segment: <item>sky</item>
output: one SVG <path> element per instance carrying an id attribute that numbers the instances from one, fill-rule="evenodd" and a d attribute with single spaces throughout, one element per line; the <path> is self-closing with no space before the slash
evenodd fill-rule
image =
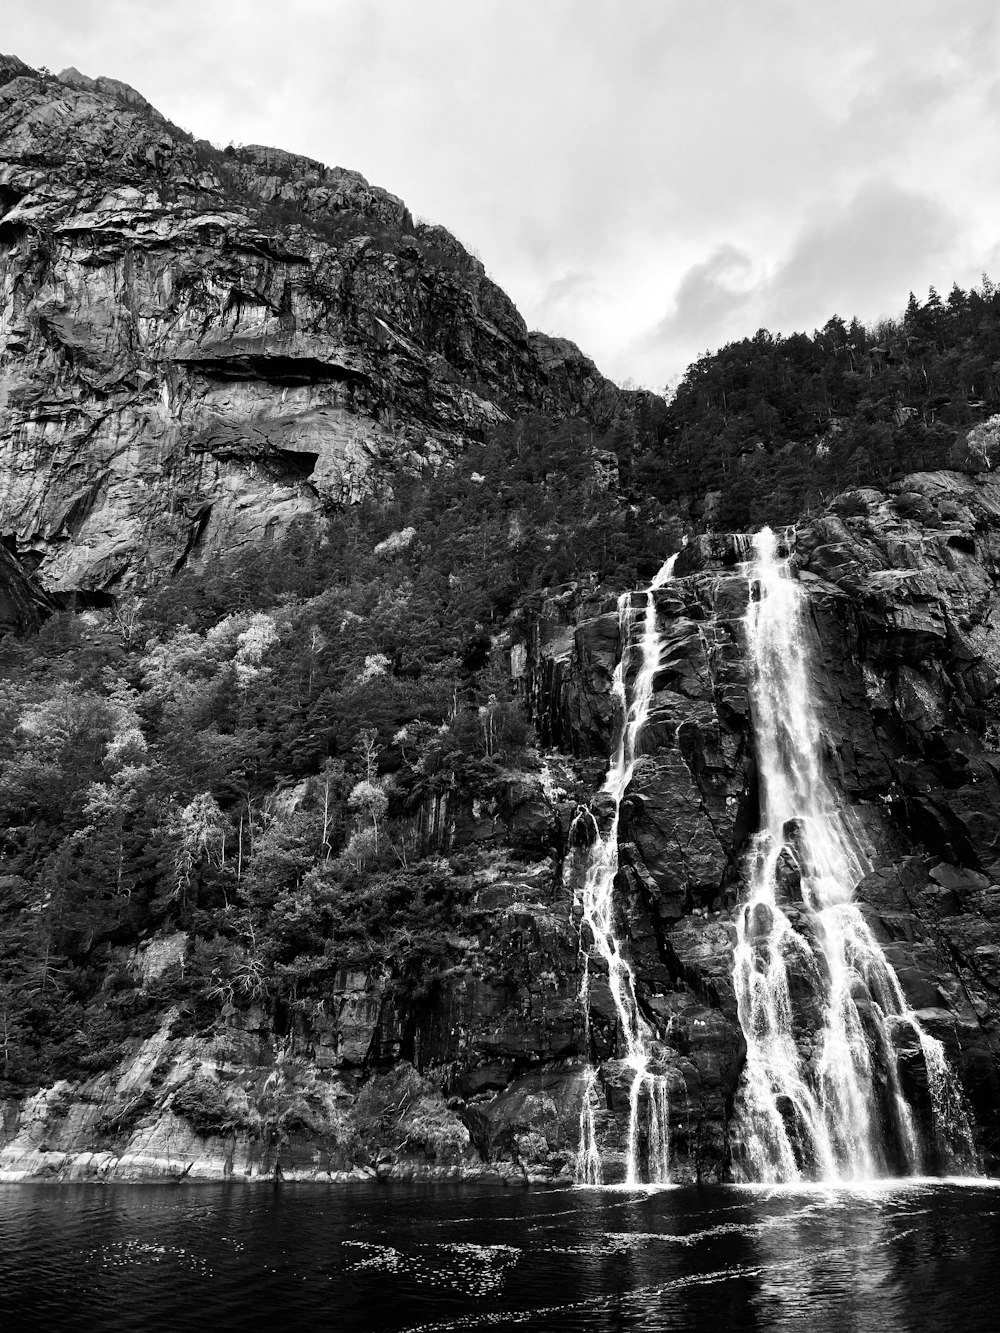
<path id="1" fill-rule="evenodd" d="M 615 381 L 663 390 L 701 353 L 764 327 L 784 333 L 821 327 L 833 313 L 870 321 L 900 312 L 911 289 L 920 297 L 1000 274 L 1000 6 L 993 0 L 468 0 L 3 0 L 0 49 L 57 72 L 68 65 L 125 80 L 180 126 L 216 143 L 266 143 L 355 170 L 404 199 L 414 214 L 447 227 L 475 251 L 533 328 L 573 339 Z"/>

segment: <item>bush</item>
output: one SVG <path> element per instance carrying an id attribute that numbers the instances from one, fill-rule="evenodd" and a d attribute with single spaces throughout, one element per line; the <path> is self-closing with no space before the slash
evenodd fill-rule
<path id="1" fill-rule="evenodd" d="M 206 1137 L 235 1131 L 247 1127 L 249 1122 L 245 1111 L 232 1105 L 219 1083 L 202 1075 L 196 1075 L 175 1093 L 172 1100 L 172 1110 L 187 1119 L 196 1133 Z"/>

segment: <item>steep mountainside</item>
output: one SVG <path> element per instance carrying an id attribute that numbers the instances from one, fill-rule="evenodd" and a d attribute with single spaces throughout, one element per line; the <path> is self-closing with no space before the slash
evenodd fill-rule
<path id="1" fill-rule="evenodd" d="M 0 1178 L 331 1177 L 494 1174 L 572 1180 L 588 1111 L 608 1179 L 625 1168 L 633 1081 L 613 972 L 594 952 L 585 907 L 595 858 L 618 814 L 613 932 L 628 958 L 663 1100 L 673 1179 L 723 1180 L 739 1170 L 738 1105 L 747 1052 L 734 983 L 734 950 L 761 808 L 747 611 L 756 597 L 746 534 L 706 531 L 717 477 L 758 516 L 782 519 L 813 463 L 885 482 L 821 498 L 780 540 L 808 604 L 809 686 L 820 718 L 819 764 L 862 828 L 871 866 L 856 893 L 923 1031 L 940 1040 L 965 1089 L 984 1166 L 1000 1165 L 1000 486 L 988 469 L 999 433 L 957 440 L 973 408 L 966 393 L 944 438 L 928 401 L 926 428 L 962 469 L 902 473 L 909 418 L 870 432 L 875 468 L 830 418 L 831 389 L 858 396 L 860 370 L 825 377 L 820 337 L 802 353 L 810 402 L 787 402 L 775 450 L 754 443 L 755 380 L 728 421 L 733 355 L 694 371 L 671 416 L 607 383 L 571 344 L 527 334 L 515 309 L 450 235 L 413 222 L 401 202 L 351 173 L 264 148 L 214 149 L 170 125 L 134 91 L 112 80 L 41 74 L 0 58 L 0 537 L 0 585 Z M 934 1093 L 912 1029 L 897 1021 L 898 1078 L 931 1171 L 955 1166 L 931 1133 Z M 621 805 L 603 784 L 641 673 L 638 633 L 658 642 L 646 721 Z M 809 978 L 792 968 L 793 1040 L 804 1060 L 815 1057 Z M 801 869 L 786 855 L 779 889 L 789 920 L 802 918 Z M 757 483 L 792 450 L 797 478 L 784 495 Z M 895 387 L 856 416 L 893 415 Z M 639 594 L 673 551 L 675 577 Z M 756 338 L 751 364 L 789 356 Z M 663 485 L 664 503 L 641 496 L 643 473 Z M 870 348 L 871 382 L 887 356 Z"/>
<path id="2" fill-rule="evenodd" d="M 443 228 L 416 223 L 402 201 L 353 172 L 259 145 L 218 150 L 171 125 L 135 91 L 113 79 L 40 75 L 11 56 L 0 61 L 0 533 L 14 534 L 54 590 L 107 590 L 272 537 L 328 502 L 391 494 L 394 478 L 435 468 L 507 415 L 533 409 L 582 414 L 603 428 L 623 414 L 623 397 L 571 343 L 529 333 L 516 309 L 476 260 Z"/>
<path id="3" fill-rule="evenodd" d="M 3 1168 L 16 1175 L 294 1174 L 312 1178 L 353 1170 L 391 1176 L 492 1171 L 543 1179 L 573 1175 L 590 1067 L 603 1071 L 596 1127 L 609 1171 L 624 1155 L 631 1075 L 620 1060 L 617 1008 L 592 959 L 588 1025 L 581 1006 L 580 900 L 590 852 L 584 808 L 606 821 L 606 798 L 594 796 L 613 742 L 609 687 L 621 646 L 615 601 L 576 585 L 553 594 L 509 656 L 548 748 L 541 755 L 497 742 L 496 757 L 455 762 L 409 728 L 395 782 L 417 797 L 381 834 L 394 852 L 362 855 L 356 840 L 332 862 L 319 847 L 330 801 L 330 778 L 305 782 L 253 820 L 259 844 L 248 872 L 207 852 L 190 876 L 199 911 L 168 907 L 158 930 L 120 944 L 144 891 L 133 877 L 130 907 L 114 900 L 86 928 L 109 942 L 82 955 L 71 911 L 50 938 L 74 976 L 100 962 L 105 980 L 74 1014 L 87 1043 L 61 1046 L 64 1077 L 24 1103 L 8 1102 Z M 1000 589 L 1000 483 L 950 473 L 916 474 L 890 492 L 847 493 L 828 515 L 788 535 L 812 612 L 815 685 L 830 769 L 866 828 L 873 868 L 857 895 L 924 1028 L 943 1042 L 969 1098 L 986 1167 L 1000 1157 L 1000 979 L 995 918 L 1000 881 L 1000 722 L 996 610 Z M 745 540 L 718 536 L 691 541 L 655 602 L 663 649 L 637 769 L 621 810 L 618 931 L 635 968 L 640 1005 L 658 1044 L 668 1085 L 673 1178 L 720 1179 L 731 1170 L 733 1106 L 745 1052 L 733 987 L 734 922 L 758 800 L 744 616 L 752 590 L 742 569 Z M 922 1123 L 931 1112 L 918 1058 L 902 1051 L 901 1075 Z M 25 1014 L 6 1042 L 11 1072 L 28 1052 Z M 388 933 L 367 959 L 354 943 L 363 931 Z M 26 882 L 6 879 L 9 911 L 31 894 Z M 113 829 L 131 867 L 129 818 Z M 115 782 L 127 801 L 135 779 L 121 771 Z M 217 824 L 229 857 L 246 854 Z M 111 1020 L 124 1003 L 134 1017 L 124 1027 Z M 36 941 L 22 935 L 21 967 Z M 355 695 L 369 712 L 378 694 Z"/>

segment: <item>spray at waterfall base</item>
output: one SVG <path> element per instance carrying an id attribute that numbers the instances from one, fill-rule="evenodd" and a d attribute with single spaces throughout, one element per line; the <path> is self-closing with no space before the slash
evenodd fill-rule
<path id="1" fill-rule="evenodd" d="M 812 684 L 814 648 L 808 600 L 792 569 L 787 541 L 766 529 L 743 544 L 739 572 L 747 593 L 741 623 L 759 791 L 759 819 L 746 853 L 739 899 L 733 911 L 731 992 L 746 1052 L 728 1107 L 728 1173 L 732 1179 L 778 1183 L 805 1180 L 847 1182 L 926 1173 L 975 1173 L 978 1163 L 964 1097 L 941 1042 L 928 1032 L 905 999 L 898 978 L 853 898 L 853 890 L 871 867 L 872 852 L 852 811 L 832 780 Z M 678 1164 L 672 1137 L 687 1141 L 682 1178 L 690 1178 L 691 1065 L 681 1060 L 672 1023 L 637 985 L 620 891 L 616 899 L 622 805 L 648 746 L 642 742 L 662 666 L 663 636 L 658 621 L 657 593 L 673 579 L 674 557 L 647 588 L 619 599 L 621 653 L 612 688 L 618 715 L 615 743 L 600 802 L 603 828 L 589 811 L 581 815 L 590 842 L 579 895 L 584 973 L 581 995 L 588 1049 L 596 1050 L 591 1031 L 595 984 L 613 1007 L 617 1038 L 613 1059 L 605 1049 L 583 1077 L 576 1176 L 578 1183 L 667 1184 Z M 627 1131 L 614 1133 L 627 1095 Z"/>

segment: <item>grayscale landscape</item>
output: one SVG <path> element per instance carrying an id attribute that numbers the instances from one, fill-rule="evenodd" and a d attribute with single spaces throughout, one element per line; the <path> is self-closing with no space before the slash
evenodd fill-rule
<path id="1" fill-rule="evenodd" d="M 1000 119 L 1000 17 L 989 5 L 719 5 L 362 0 L 168 7 L 100 0 L 82 7 L 13 5 L 0 64 L 0 1308 L 11 1329 L 259 1328 L 436 1329 L 992 1330 L 1000 1252 L 1000 344 L 1000 252 L 992 133 Z"/>

